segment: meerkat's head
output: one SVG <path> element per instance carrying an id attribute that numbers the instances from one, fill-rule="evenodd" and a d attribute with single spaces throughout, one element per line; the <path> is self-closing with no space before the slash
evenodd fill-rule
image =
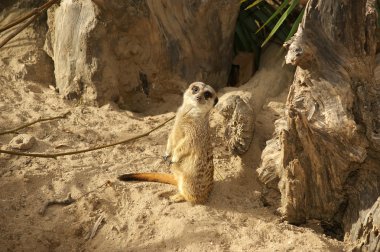
<path id="1" fill-rule="evenodd" d="M 215 91 L 211 86 L 207 85 L 202 82 L 195 82 L 191 84 L 190 84 L 189 88 L 185 91 L 184 96 L 184 103 L 185 103 L 200 112 L 205 113 L 209 112 L 212 108 L 212 107 L 216 105 L 218 101 L 218 98 Z"/>

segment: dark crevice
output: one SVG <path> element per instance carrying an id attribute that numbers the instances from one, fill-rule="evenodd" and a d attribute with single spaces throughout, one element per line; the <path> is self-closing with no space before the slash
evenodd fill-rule
<path id="1" fill-rule="evenodd" d="M 341 241 L 343 241 L 344 237 L 344 233 L 343 229 L 342 224 L 336 221 L 321 221 L 321 226 L 323 229 L 325 235 L 338 240 Z"/>

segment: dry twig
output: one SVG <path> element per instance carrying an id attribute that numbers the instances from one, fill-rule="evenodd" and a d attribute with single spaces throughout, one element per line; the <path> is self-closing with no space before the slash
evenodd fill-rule
<path id="1" fill-rule="evenodd" d="M 8 36 L 0 43 L 0 48 L 1 48 L 14 37 L 24 29 L 35 20 L 38 16 L 36 15 L 34 16 L 32 17 L 34 18 L 32 18 L 27 22 L 21 26 Z"/>
<path id="2" fill-rule="evenodd" d="M 52 205 L 69 205 L 76 201 L 76 200 L 72 198 L 70 193 L 69 193 L 66 199 L 61 200 L 59 199 L 55 199 L 47 201 L 39 211 L 40 216 L 41 215 L 44 215 L 48 207 Z"/>
<path id="3" fill-rule="evenodd" d="M 66 116 L 70 114 L 70 110 L 69 112 L 67 112 L 62 115 L 54 117 L 42 118 L 40 118 L 36 120 L 26 124 L 13 129 L 7 130 L 3 132 L 0 132 L 0 135 L 8 134 L 13 133 L 18 133 L 16 132 L 22 129 L 30 126 L 37 123 L 47 121 L 58 119 L 62 119 L 68 117 Z"/>
<path id="4" fill-rule="evenodd" d="M 4 46 L 5 44 L 19 33 L 35 20 L 41 13 L 49 8 L 55 3 L 59 1 L 60 0 L 51 0 L 49 1 L 38 8 L 34 9 L 33 11 L 29 13 L 25 16 L 9 24 L 4 27 L 0 28 L 0 33 L 12 27 L 21 23 L 29 18 L 31 18 L 31 19 L 21 26 L 15 31 L 5 38 L 3 42 L 0 43 L 0 48 Z"/>
<path id="5" fill-rule="evenodd" d="M 32 11 L 23 17 L 18 19 L 11 23 L 1 28 L 0 29 L 0 33 L 4 31 L 9 29 L 14 26 L 35 15 L 39 13 L 44 10 L 48 9 L 50 7 L 56 2 L 59 0 L 50 0 L 50 1 L 44 4 L 38 8 L 33 9 Z"/>
<path id="6" fill-rule="evenodd" d="M 66 198 L 67 199 L 56 199 L 48 200 L 39 211 L 39 214 L 43 216 L 45 214 L 48 207 L 54 205 L 62 205 L 66 206 L 71 204 L 77 201 L 87 195 L 102 187 L 106 185 L 110 185 L 111 183 L 111 181 L 107 180 L 107 181 L 94 189 L 83 194 L 76 199 L 74 199 L 71 197 L 71 193 L 70 192 Z"/>
<path id="7" fill-rule="evenodd" d="M 48 154 L 44 153 L 32 153 L 13 151 L 4 150 L 0 150 L 0 153 L 11 154 L 9 155 L 28 156 L 32 157 L 51 158 L 56 158 L 60 156 L 63 156 L 76 154 L 88 152 L 118 145 L 128 143 L 143 137 L 147 136 L 156 130 L 162 127 L 169 122 L 175 118 L 175 116 L 172 117 L 156 127 L 149 131 L 140 135 L 127 139 L 117 142 L 109 144 L 98 146 L 91 148 L 81 150 L 65 152 L 61 153 Z"/>
<path id="8" fill-rule="evenodd" d="M 100 217 L 99 215 L 99 217 L 95 223 L 92 229 L 88 239 L 92 239 L 96 234 L 96 233 L 104 218 L 102 214 Z"/>

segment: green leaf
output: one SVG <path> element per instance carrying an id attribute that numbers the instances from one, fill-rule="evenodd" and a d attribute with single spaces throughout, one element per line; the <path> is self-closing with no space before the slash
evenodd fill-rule
<path id="1" fill-rule="evenodd" d="M 256 33 L 258 33 L 260 31 L 269 23 L 285 8 L 288 4 L 289 0 L 285 0 L 277 9 L 269 19 L 258 29 Z"/>
<path id="2" fill-rule="evenodd" d="M 257 20 L 262 23 L 264 23 L 268 18 L 268 17 L 265 13 L 260 10 L 255 12 L 254 11 L 253 15 L 256 19 Z"/>
<path id="3" fill-rule="evenodd" d="M 279 20 L 276 24 L 274 28 L 272 29 L 270 33 L 261 46 L 263 47 L 272 37 L 283 23 L 295 7 L 298 5 L 299 1 L 300 0 L 293 0 L 290 5 L 289 7 L 283 14 Z"/>
<path id="4" fill-rule="evenodd" d="M 236 32 L 237 38 L 239 42 L 241 48 L 240 49 L 244 51 L 249 51 L 251 47 L 251 44 L 248 38 L 247 37 L 243 27 L 242 26 L 238 24 L 236 27 Z"/>
<path id="5" fill-rule="evenodd" d="M 245 8 L 245 10 L 251 9 L 252 8 L 263 1 L 264 0 L 257 0 Z"/>
<path id="6" fill-rule="evenodd" d="M 255 32 L 258 28 L 257 23 L 256 23 L 254 18 L 250 15 L 241 15 L 241 18 L 239 18 L 239 23 L 241 23 L 244 27 L 244 28 L 250 32 L 255 33 Z"/>
<path id="7" fill-rule="evenodd" d="M 256 8 L 260 10 L 255 12 L 254 11 L 253 15 L 260 23 L 261 25 L 266 22 L 269 18 L 274 13 L 275 9 L 268 5 L 267 7 L 265 4 L 263 6 L 259 8 L 258 7 Z M 255 35 L 262 37 L 262 42 L 260 42 L 260 46 L 265 39 L 278 21 L 280 17 L 276 17 L 276 21 L 271 23 L 267 24 L 267 26 L 258 33 Z M 288 31 L 288 25 L 282 25 L 277 31 L 274 35 L 282 41 L 284 41 L 290 30 L 290 26 Z M 258 15 L 255 14 L 260 14 Z"/>
<path id="8" fill-rule="evenodd" d="M 295 33 L 296 32 L 301 21 L 305 11 L 305 8 L 303 8 L 301 12 L 297 18 L 294 22 L 292 27 L 288 35 L 285 40 L 286 41 L 290 39 Z"/>
<path id="9" fill-rule="evenodd" d="M 376 9 L 378 14 L 377 25 L 379 28 L 380 26 L 380 1 L 378 0 L 377 0 L 375 6 Z"/>
<path id="10" fill-rule="evenodd" d="M 290 29 L 289 25 L 285 23 L 286 24 L 281 25 L 274 35 L 282 41 L 286 38 L 290 30 Z M 271 22 L 267 24 L 266 34 L 263 40 L 264 41 L 267 36 L 270 32 L 275 26 L 281 16 L 275 18 L 276 20 Z M 269 17 L 267 18 L 268 20 L 270 16 L 272 16 L 275 11 L 270 5 L 266 5 L 268 6 L 263 6 L 263 10 L 266 14 Z"/>

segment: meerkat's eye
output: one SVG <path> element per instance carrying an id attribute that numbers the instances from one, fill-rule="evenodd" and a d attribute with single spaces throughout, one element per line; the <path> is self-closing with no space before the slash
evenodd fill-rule
<path id="1" fill-rule="evenodd" d="M 207 90 L 204 94 L 205 99 L 211 98 L 212 97 L 212 93 L 208 91 Z"/>
<path id="2" fill-rule="evenodd" d="M 199 88 L 197 86 L 193 86 L 192 89 L 192 93 L 195 94 L 199 91 Z"/>

